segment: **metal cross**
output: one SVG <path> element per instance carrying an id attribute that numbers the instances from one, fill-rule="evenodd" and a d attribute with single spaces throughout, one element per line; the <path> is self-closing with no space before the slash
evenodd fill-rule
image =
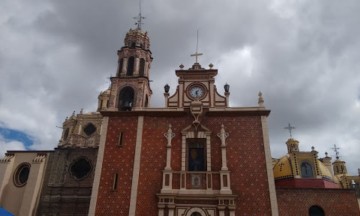
<path id="1" fill-rule="evenodd" d="M 339 151 L 337 150 L 341 149 L 337 147 L 335 143 L 333 148 L 332 148 L 334 151 L 336 155 L 336 159 L 339 159 Z"/>
<path id="2" fill-rule="evenodd" d="M 292 130 L 296 128 L 293 126 L 292 127 L 290 123 L 288 123 L 288 126 L 283 129 L 285 129 L 289 130 L 290 136 L 291 139 L 292 137 Z"/>
<path id="3" fill-rule="evenodd" d="M 141 13 L 141 0 L 139 0 L 139 13 L 137 17 L 132 17 L 138 21 L 134 24 L 137 25 L 137 29 L 140 30 L 141 30 L 141 25 L 143 24 L 142 20 L 146 18 L 142 16 Z"/>
<path id="4" fill-rule="evenodd" d="M 195 63 L 198 63 L 198 56 L 200 56 L 204 54 L 202 53 L 198 53 L 198 29 L 197 31 L 197 39 L 196 48 L 196 52 L 193 54 L 191 54 L 192 57 L 195 56 Z"/>

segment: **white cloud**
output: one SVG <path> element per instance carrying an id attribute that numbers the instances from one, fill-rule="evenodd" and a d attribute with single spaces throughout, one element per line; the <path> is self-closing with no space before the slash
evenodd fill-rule
<path id="1" fill-rule="evenodd" d="M 8 149 L 9 150 L 26 150 L 25 146 L 22 142 L 16 141 L 11 141 L 7 140 L 3 137 L 0 134 L 0 158 L 2 158 Z"/>

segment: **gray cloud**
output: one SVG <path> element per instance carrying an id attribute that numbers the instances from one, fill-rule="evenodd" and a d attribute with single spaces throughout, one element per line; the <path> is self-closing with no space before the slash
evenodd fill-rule
<path id="1" fill-rule="evenodd" d="M 220 70 L 217 81 L 218 91 L 223 92 L 222 86 L 227 82 L 231 85 L 231 104 L 235 106 L 254 106 L 257 102 L 257 93 L 261 90 L 264 94 L 266 106 L 272 110 L 269 120 L 271 145 L 273 156 L 279 156 L 286 153 L 285 142 L 289 134 L 283 129 L 289 121 L 297 127 L 293 134 L 300 142 L 302 150 L 310 150 L 314 145 L 322 157 L 327 150 L 331 155 L 333 143 L 339 145 L 341 153 L 351 172 L 355 173 L 359 163 L 358 154 L 360 150 L 360 105 L 359 98 L 360 81 L 359 66 L 360 30 L 358 26 L 360 3 L 355 0 L 341 2 L 333 0 L 327 1 L 286 1 L 282 0 L 230 1 L 167 1 L 152 0 L 143 2 L 143 13 L 146 17 L 144 27 L 149 32 L 154 59 L 151 70 L 152 87 L 154 92 L 152 106 L 163 106 L 163 85 L 170 83 L 172 92 L 176 89 L 177 80 L 174 71 L 181 63 L 188 67 L 195 61 L 189 55 L 195 51 L 197 29 L 199 29 L 199 51 L 205 53 L 199 60 L 205 68 L 211 62 Z M 110 0 L 101 2 L 92 0 L 64 1 L 38 0 L 18 3 L 7 0 L 0 3 L 0 77 L 0 120 L 8 127 L 21 130 L 38 139 L 33 147 L 50 149 L 56 147 L 61 131 L 54 126 L 60 126 L 64 118 L 75 110 L 94 111 L 96 107 L 98 93 L 109 85 L 107 77 L 115 75 L 116 65 L 116 52 L 122 45 L 125 34 L 136 23 L 132 18 L 138 14 L 138 2 L 129 0 L 120 1 Z"/>

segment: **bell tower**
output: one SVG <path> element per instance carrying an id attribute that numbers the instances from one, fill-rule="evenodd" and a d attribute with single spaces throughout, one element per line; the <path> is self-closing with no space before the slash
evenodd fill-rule
<path id="1" fill-rule="evenodd" d="M 142 19 L 144 19 L 139 12 L 136 29 L 130 29 L 127 33 L 124 40 L 124 46 L 117 52 L 118 58 L 118 66 L 116 76 L 110 78 L 111 82 L 110 91 L 103 92 L 99 97 L 99 105 L 98 110 L 119 111 L 126 111 L 137 110 L 149 107 L 150 98 L 152 94 L 152 91 L 150 87 L 149 80 L 150 66 L 153 59 L 150 49 L 150 41 L 146 31 L 145 33 L 141 28 Z"/>

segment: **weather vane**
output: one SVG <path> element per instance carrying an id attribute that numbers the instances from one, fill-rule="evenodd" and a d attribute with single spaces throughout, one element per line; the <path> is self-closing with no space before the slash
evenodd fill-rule
<path id="1" fill-rule="evenodd" d="M 142 16 L 141 11 L 141 0 L 139 0 L 139 13 L 137 17 L 132 17 L 138 21 L 134 24 L 137 25 L 137 29 L 140 30 L 141 30 L 141 25 L 143 24 L 142 20 L 146 18 Z"/>
<path id="2" fill-rule="evenodd" d="M 334 151 L 336 155 L 336 159 L 339 159 L 339 151 L 338 151 L 340 148 L 336 146 L 336 145 L 335 143 L 333 148 L 332 148 Z"/>
<path id="3" fill-rule="evenodd" d="M 288 123 L 288 126 L 283 129 L 285 129 L 289 130 L 290 136 L 291 139 L 292 137 L 292 130 L 296 129 L 295 128 L 293 125 L 292 127 L 290 123 Z"/>
<path id="4" fill-rule="evenodd" d="M 202 53 L 198 53 L 198 34 L 199 36 L 198 31 L 197 29 L 197 39 L 196 48 L 196 52 L 193 54 L 191 54 L 192 57 L 195 56 L 195 63 L 198 63 L 198 56 L 200 56 L 204 54 Z"/>

